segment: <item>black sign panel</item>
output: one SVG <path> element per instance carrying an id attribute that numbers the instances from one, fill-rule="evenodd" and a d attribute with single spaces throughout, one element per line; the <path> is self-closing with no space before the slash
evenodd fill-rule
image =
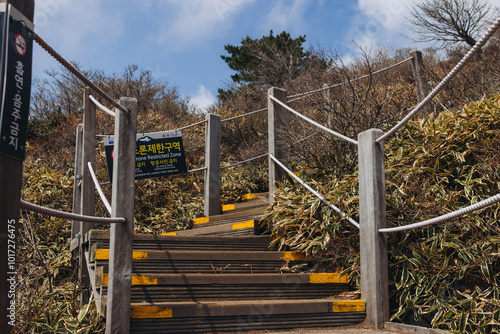
<path id="1" fill-rule="evenodd" d="M 9 16 L 7 27 L 7 46 L 3 81 L 4 85 L 2 95 L 2 104 L 0 116 L 0 153 L 22 160 L 24 160 L 29 112 L 31 83 L 33 40 L 32 35 L 23 20 L 14 20 L 12 16 Z"/>
<path id="2" fill-rule="evenodd" d="M 136 149 L 136 163 L 135 178 L 140 179 L 186 173 L 187 169 L 184 152 L 182 138 L 180 131 L 170 131 L 166 132 L 143 134 L 137 136 Z M 105 149 L 110 180 L 112 183 L 113 167 L 114 139 L 105 139 Z"/>

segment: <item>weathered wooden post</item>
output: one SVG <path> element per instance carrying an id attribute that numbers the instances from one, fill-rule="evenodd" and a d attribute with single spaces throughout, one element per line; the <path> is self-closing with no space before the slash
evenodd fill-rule
<path id="1" fill-rule="evenodd" d="M 81 166 L 82 175 L 81 192 L 81 214 L 91 216 L 95 216 L 95 187 L 88 166 L 89 160 L 95 167 L 96 143 L 96 106 L 90 99 L 90 88 L 85 86 L 83 101 L 84 105 L 83 128 L 83 138 Z M 80 227 L 79 232 L 80 236 L 79 259 L 79 279 L 80 283 L 83 288 L 80 301 L 81 305 L 87 304 L 90 296 L 89 281 L 87 266 L 85 260 L 85 250 L 82 244 L 85 234 L 94 227 L 94 223 L 80 222 Z"/>
<path id="2" fill-rule="evenodd" d="M 287 100 L 287 94 L 286 90 L 274 87 L 268 90 L 268 143 L 269 153 L 285 165 L 288 165 L 288 148 L 285 136 L 288 117 L 288 112 L 285 108 L 274 101 L 269 97 L 272 96 L 285 104 Z M 285 176 L 286 172 L 276 165 L 274 161 L 269 156 L 269 203 L 272 204 L 274 202 L 276 186 L 276 182 L 281 181 Z"/>
<path id="3" fill-rule="evenodd" d="M 22 176 L 30 101 L 32 62 L 32 45 L 33 37 L 27 28 L 34 29 L 32 22 L 34 15 L 34 0 L 0 0 L 0 24 L 2 28 L 0 34 L 0 53 L 2 54 L 0 68 L 0 187 L 0 333 L 9 333 L 16 322 L 16 286 L 17 276 L 16 271 L 17 265 L 16 252 L 22 181 Z M 8 35 L 4 33 L 6 26 L 8 30 Z M 7 52 L 10 58 L 5 61 Z M 9 10 L 8 7 L 17 9 Z"/>
<path id="4" fill-rule="evenodd" d="M 206 125 L 205 158 L 205 165 L 207 168 L 205 172 L 204 206 L 204 215 L 207 217 L 213 215 L 219 215 L 221 212 L 220 187 L 220 147 L 221 125 L 221 119 L 220 115 L 211 113 L 206 115 L 207 124 Z"/>
<path id="5" fill-rule="evenodd" d="M 423 59 L 421 51 L 414 50 L 409 53 L 412 58 L 412 62 L 411 60 L 412 66 L 413 74 L 415 82 L 417 101 L 419 103 L 428 95 L 429 91 L 429 87 L 423 68 Z M 420 111 L 420 116 L 426 116 L 429 112 L 429 107 L 427 106 Z"/>
<path id="6" fill-rule="evenodd" d="M 375 140 L 383 134 L 382 130 L 372 129 L 358 135 L 359 179 L 360 243 L 361 284 L 362 298 L 367 302 L 367 316 L 371 325 L 378 329 L 383 328 L 385 322 L 389 320 L 388 268 L 387 240 L 385 235 L 379 232 L 379 228 L 386 228 L 385 178 L 383 142 L 376 144 Z"/>
<path id="7" fill-rule="evenodd" d="M 112 217 L 125 217 L 128 222 L 121 224 L 111 224 L 110 236 L 109 273 L 108 294 L 106 316 L 106 334 L 123 333 L 129 333 L 130 323 L 131 289 L 134 215 L 136 148 L 137 110 L 137 99 L 121 97 L 119 103 L 131 111 L 128 115 L 118 110 L 116 111 L 112 190 Z"/>
<path id="8" fill-rule="evenodd" d="M 75 172 L 73 194 L 73 207 L 72 212 L 77 214 L 81 214 L 81 197 L 82 165 L 82 159 L 83 137 L 83 124 L 78 124 L 76 131 L 75 158 Z M 73 251 L 75 244 L 76 237 L 80 232 L 80 221 L 72 221 L 71 238 L 71 250 Z"/>

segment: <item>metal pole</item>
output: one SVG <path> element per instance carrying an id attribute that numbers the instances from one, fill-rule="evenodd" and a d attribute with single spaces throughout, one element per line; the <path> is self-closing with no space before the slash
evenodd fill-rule
<path id="1" fill-rule="evenodd" d="M 0 333 L 9 333 L 16 322 L 16 275 L 17 260 L 16 255 L 16 246 L 18 231 L 18 225 L 20 209 L 20 203 L 22 183 L 23 160 L 0 154 Z M 35 5 L 33 0 L 0 0 L 0 3 L 9 3 L 14 7 L 30 21 L 33 21 L 34 11 Z M 4 101 L 3 93 L 4 89 L 5 57 L 3 57 L 0 73 L 0 105 L 4 106 L 7 100 Z M 26 92 L 31 86 L 31 69 L 25 68 L 23 75 L 24 81 L 23 88 Z M 0 43 L 0 52 L 7 52 L 7 38 Z M 23 107 L 29 109 L 29 98 L 23 102 Z M 1 140 L 8 140 L 7 135 L 3 133 Z M 12 113 L 12 110 L 4 110 L 5 113 Z M 5 32 L 6 23 L 1 29 Z M 25 22 L 28 26 L 32 22 Z M 21 149 L 24 155 L 24 146 Z"/>

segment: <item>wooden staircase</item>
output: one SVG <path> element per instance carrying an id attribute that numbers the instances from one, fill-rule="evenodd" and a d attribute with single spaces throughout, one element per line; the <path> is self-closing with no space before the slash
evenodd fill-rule
<path id="1" fill-rule="evenodd" d="M 237 332 L 256 330 L 277 330 L 312 327 L 328 327 L 350 325 L 362 322 L 366 318 L 364 301 L 345 299 L 349 287 L 346 277 L 339 277 L 339 273 L 315 273 L 312 269 L 314 262 L 298 254 L 286 251 L 277 251 L 269 248 L 270 236 L 253 235 L 258 228 L 257 220 L 265 210 L 268 201 L 262 196 L 251 198 L 218 216 L 197 220 L 192 230 L 165 233 L 164 235 L 134 234 L 133 270 L 131 304 L 131 333 L 204 333 Z M 89 267 L 94 296 L 101 314 L 105 315 L 108 276 L 109 242 L 109 232 L 92 230 L 84 237 L 90 248 Z M 287 268 L 296 268 L 296 272 L 281 273 L 283 265 Z"/>

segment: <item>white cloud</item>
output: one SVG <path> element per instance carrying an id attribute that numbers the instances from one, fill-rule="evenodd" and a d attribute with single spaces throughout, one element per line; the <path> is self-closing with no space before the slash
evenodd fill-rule
<path id="1" fill-rule="evenodd" d="M 200 85 L 198 91 L 190 100 L 191 104 L 192 104 L 206 111 L 206 107 L 207 108 L 215 103 L 215 98 L 213 94 L 203 85 Z"/>
<path id="2" fill-rule="evenodd" d="M 355 44 L 365 49 L 373 49 L 390 46 L 397 47 L 411 46 L 411 41 L 408 37 L 409 32 L 405 24 L 408 12 L 411 5 L 420 0 L 358 0 L 358 8 L 359 14 L 354 17 L 351 29 L 345 39 L 347 49 L 353 49 Z M 399 45 L 403 43 L 407 43 L 407 45 Z"/>
<path id="3" fill-rule="evenodd" d="M 261 25 L 264 33 L 268 33 L 272 28 L 277 35 L 283 31 L 295 33 L 302 33 L 306 24 L 304 20 L 304 15 L 311 2 L 308 0 L 298 0 L 288 1 L 280 0 L 272 7 L 268 14 L 264 17 L 264 21 Z"/>
<path id="4" fill-rule="evenodd" d="M 198 43 L 210 40 L 217 32 L 231 29 L 233 22 L 245 7 L 256 0 L 185 0 L 181 1 L 175 0 L 170 0 L 152 5 L 149 3 L 148 10 L 156 12 L 153 15 L 162 19 L 156 21 L 157 29 L 154 36 L 150 36 L 157 44 L 168 45 L 169 50 L 176 49 L 182 49 L 194 46 Z"/>
<path id="5" fill-rule="evenodd" d="M 109 6 L 113 1 L 87 0 L 83 1 L 73 0 L 40 0 L 36 2 L 34 22 L 36 31 L 50 44 L 66 57 L 69 59 L 80 59 L 82 54 L 90 56 L 98 54 L 101 47 L 109 46 L 116 42 L 124 30 L 124 21 L 119 9 L 119 3 L 114 6 Z M 112 11 L 102 8 L 106 5 L 116 9 Z"/>

